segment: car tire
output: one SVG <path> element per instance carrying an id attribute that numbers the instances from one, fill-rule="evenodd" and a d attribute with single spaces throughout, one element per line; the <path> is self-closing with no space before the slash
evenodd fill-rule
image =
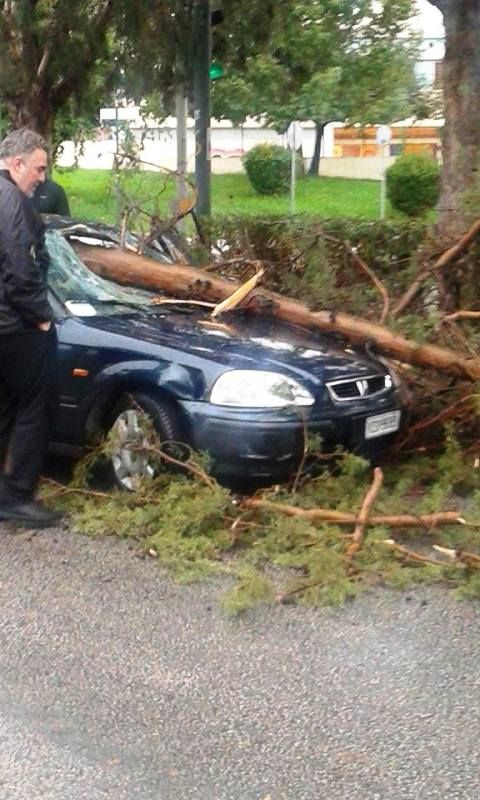
<path id="1" fill-rule="evenodd" d="M 160 457 L 150 452 L 134 451 L 144 444 L 158 448 L 163 447 L 168 455 L 168 448 L 164 447 L 166 442 L 181 443 L 184 438 L 177 414 L 171 403 L 147 393 L 136 391 L 132 391 L 121 396 L 106 420 L 105 432 L 111 439 L 111 447 L 106 458 L 106 479 L 109 484 L 128 491 L 135 491 L 143 481 L 154 478 L 161 471 L 168 468 Z M 169 453 L 181 461 L 181 455 L 177 451 Z"/>

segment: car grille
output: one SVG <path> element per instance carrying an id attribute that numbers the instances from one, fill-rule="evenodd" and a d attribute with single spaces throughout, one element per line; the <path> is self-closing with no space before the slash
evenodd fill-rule
<path id="1" fill-rule="evenodd" d="M 326 387 L 332 399 L 337 402 L 343 402 L 378 396 L 387 393 L 393 386 L 392 377 L 388 374 L 382 375 L 374 375 L 353 379 L 343 379 L 326 383 Z"/>

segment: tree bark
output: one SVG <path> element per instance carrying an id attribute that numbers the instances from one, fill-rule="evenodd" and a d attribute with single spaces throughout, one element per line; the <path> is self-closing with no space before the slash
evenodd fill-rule
<path id="1" fill-rule="evenodd" d="M 15 129 L 25 127 L 32 129 L 43 136 L 48 141 L 50 140 L 55 114 L 48 97 L 44 97 L 43 94 L 35 94 L 31 93 L 24 97 L 17 102 L 6 102 L 6 108 L 9 119 Z"/>
<path id="2" fill-rule="evenodd" d="M 71 98 L 81 99 L 89 90 L 89 78 L 99 59 L 106 51 L 107 32 L 115 13 L 122 14 L 121 3 L 115 4 L 114 0 L 101 0 L 89 6 L 78 4 L 71 4 L 69 0 L 56 0 L 55 3 L 43 4 L 42 9 L 36 2 L 24 3 L 3 3 L 0 9 L 0 91 L 8 119 L 13 127 L 30 127 L 49 139 L 52 131 L 55 116 Z M 29 6 L 28 12 L 23 6 Z"/>
<path id="3" fill-rule="evenodd" d="M 446 39 L 443 79 L 446 124 L 443 133 L 441 194 L 439 202 L 439 233 L 447 239 L 458 237 L 478 214 L 480 199 L 480 106 L 478 99 L 480 88 L 480 6 L 477 0 L 429 0 L 432 4 L 441 10 L 444 16 Z"/>
<path id="4" fill-rule="evenodd" d="M 308 174 L 312 176 L 318 176 L 320 164 L 321 148 L 325 126 L 325 123 L 315 121 L 315 142 L 313 155 L 308 170 Z"/>
<path id="5" fill-rule="evenodd" d="M 453 351 L 430 344 L 419 344 L 393 332 L 383 326 L 333 310 L 312 311 L 301 303 L 281 295 L 256 288 L 243 303 L 253 313 L 270 313 L 283 320 L 308 328 L 339 334 L 356 345 L 368 344 L 379 353 L 411 364 L 438 369 L 454 375 L 474 380 L 480 379 L 480 358 L 466 358 Z M 98 252 L 98 248 L 78 243 L 76 248 L 85 264 L 102 277 L 110 278 L 123 285 L 137 286 L 164 292 L 169 296 L 181 299 L 199 299 L 216 303 L 223 301 L 239 288 L 239 283 L 215 277 L 204 271 L 184 264 L 164 265 L 139 254 L 114 249 Z"/>

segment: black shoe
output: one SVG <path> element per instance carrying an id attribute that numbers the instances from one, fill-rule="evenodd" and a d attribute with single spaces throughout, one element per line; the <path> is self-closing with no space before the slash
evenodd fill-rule
<path id="1" fill-rule="evenodd" d="M 55 526 L 62 518 L 62 513 L 48 510 L 39 501 L 29 500 L 30 501 L 10 502 L 8 503 L 4 502 L 0 503 L 0 520 L 16 522 L 27 528 L 43 528 Z"/>

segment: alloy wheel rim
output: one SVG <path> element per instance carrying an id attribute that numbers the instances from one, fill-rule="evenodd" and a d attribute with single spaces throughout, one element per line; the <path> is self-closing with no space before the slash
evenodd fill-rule
<path id="1" fill-rule="evenodd" d="M 120 485 L 130 491 L 134 491 L 140 487 L 142 481 L 154 478 L 158 471 L 158 461 L 153 454 L 141 449 L 151 447 L 152 443 L 151 438 L 147 430 L 151 428 L 151 421 L 146 414 L 136 409 L 128 409 L 119 414 L 114 423 L 111 430 L 112 438 L 115 443 L 111 455 L 112 467 L 116 478 Z"/>

